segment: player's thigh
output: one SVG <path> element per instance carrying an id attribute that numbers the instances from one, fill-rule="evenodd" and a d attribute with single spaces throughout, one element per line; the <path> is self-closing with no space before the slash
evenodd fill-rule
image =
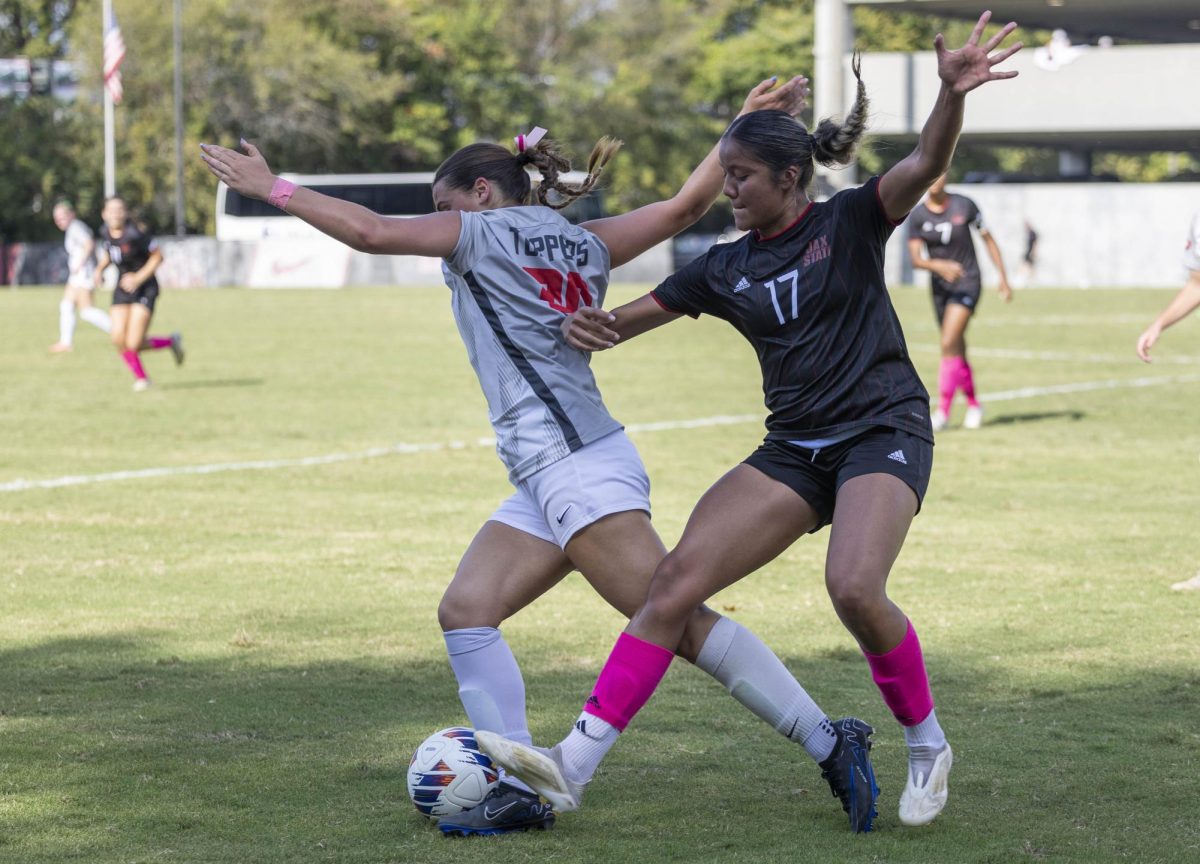
<path id="1" fill-rule="evenodd" d="M 126 344 L 126 335 L 130 319 L 130 311 L 133 304 L 117 304 L 110 307 L 109 315 L 111 324 L 110 336 L 112 343 L 122 350 Z"/>
<path id="2" fill-rule="evenodd" d="M 643 603 L 654 571 L 667 551 L 653 528 L 648 514 L 643 510 L 629 510 L 605 516 L 575 533 L 566 545 L 566 552 L 584 577 L 602 598 L 626 617 L 631 617 Z"/>
<path id="3" fill-rule="evenodd" d="M 965 348 L 965 333 L 972 314 L 972 309 L 957 302 L 947 302 L 941 320 L 941 344 L 944 355 L 959 356 Z"/>
<path id="4" fill-rule="evenodd" d="M 532 602 L 560 581 L 573 568 L 565 553 L 555 544 L 503 523 L 489 520 L 479 530 L 463 556 L 439 606 L 439 622 L 444 630 L 483 626 L 498 627 L 501 622 Z"/>
<path id="5" fill-rule="evenodd" d="M 93 306 L 93 292 L 90 287 L 81 284 L 79 285 L 67 285 L 68 297 L 78 308 L 83 309 Z"/>
<path id="6" fill-rule="evenodd" d="M 142 345 L 149 327 L 152 311 L 139 303 L 129 304 L 129 321 L 126 328 L 125 339 L 126 347 L 130 350 L 138 350 Z"/>
<path id="7" fill-rule="evenodd" d="M 703 495 L 690 516 L 680 541 L 658 568 L 650 593 L 653 603 L 663 602 L 673 614 L 680 615 L 689 607 L 703 602 L 714 594 L 757 570 L 777 557 L 798 539 L 818 526 L 821 520 L 816 510 L 792 488 L 747 464 L 741 464 L 732 469 Z"/>

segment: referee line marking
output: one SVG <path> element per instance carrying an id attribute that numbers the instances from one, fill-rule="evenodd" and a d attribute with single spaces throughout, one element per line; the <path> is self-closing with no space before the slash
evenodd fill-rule
<path id="1" fill-rule="evenodd" d="M 392 456 L 496 446 L 494 438 L 482 437 L 473 440 L 423 443 L 404 443 L 352 452 L 340 452 L 300 458 L 255 460 L 194 465 L 169 466 L 80 475 L 69 475 L 39 480 L 18 479 L 0 484 L 0 494 L 95 484 L 118 481 L 151 479 L 167 477 L 318 466 Z M 982 402 L 991 403 L 1053 395 L 1105 390 L 1114 390 L 1200 382 L 1200 374 L 1188 375 L 1117 379 L 1014 389 L 979 396 Z M 635 434 L 649 432 L 672 431 L 763 422 L 762 414 L 738 415 L 718 415 L 695 419 L 628 424 L 625 431 Z"/>

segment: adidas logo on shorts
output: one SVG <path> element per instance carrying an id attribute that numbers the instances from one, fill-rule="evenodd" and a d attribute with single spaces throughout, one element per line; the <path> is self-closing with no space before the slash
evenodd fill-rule
<path id="1" fill-rule="evenodd" d="M 888 458 L 899 463 L 907 465 L 907 460 L 902 450 L 897 450 L 888 455 Z"/>
<path id="2" fill-rule="evenodd" d="M 734 294 L 740 293 L 748 289 L 751 284 L 747 278 L 743 276 L 732 290 Z"/>

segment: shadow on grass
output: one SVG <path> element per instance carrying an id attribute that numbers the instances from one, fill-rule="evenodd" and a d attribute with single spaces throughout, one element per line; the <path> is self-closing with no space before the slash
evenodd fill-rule
<path id="1" fill-rule="evenodd" d="M 221 379 L 169 382 L 158 385 L 159 389 L 166 390 L 182 390 L 227 388 L 260 386 L 265 383 L 265 379 L 259 378 L 245 378 L 241 379 Z"/>
<path id="2" fill-rule="evenodd" d="M 1053 420 L 1068 420 L 1076 422 L 1085 418 L 1087 413 L 1076 410 L 1060 410 L 1062 411 L 1032 412 L 1020 414 L 1007 414 L 989 418 L 984 422 L 984 426 L 999 426 L 1038 422 Z"/>
<path id="3" fill-rule="evenodd" d="M 946 657 L 927 651 L 941 717 L 957 753 L 950 811 L 921 833 L 900 829 L 894 812 L 907 764 L 901 729 L 888 718 L 859 652 L 848 648 L 787 658 L 787 664 L 831 715 L 860 715 L 877 727 L 874 761 L 883 791 L 877 832 L 868 838 L 849 836 L 841 811 L 804 753 L 736 704 L 703 673 L 679 663 L 605 763 L 582 813 L 563 817 L 555 831 L 479 842 L 447 842 L 411 809 L 404 789 L 408 758 L 415 745 L 434 729 L 464 722 L 448 665 L 438 654 L 280 663 L 269 647 L 227 650 L 218 657 L 180 658 L 166 632 L 139 632 L 60 639 L 0 653 L 0 857 L 25 862 L 73 860 L 292 861 L 696 861 L 946 861 L 967 862 L 1136 860 L 1140 862 L 1195 860 L 1170 856 L 1200 847 L 1192 805 L 1200 796 L 1200 738 L 1195 732 L 1200 683 L 1192 670 L 1057 679 L 1037 686 L 1013 686 L 1013 668 L 980 655 Z M 536 655 L 526 667 L 534 739 L 546 742 L 568 731 L 596 670 L 552 666 Z"/>

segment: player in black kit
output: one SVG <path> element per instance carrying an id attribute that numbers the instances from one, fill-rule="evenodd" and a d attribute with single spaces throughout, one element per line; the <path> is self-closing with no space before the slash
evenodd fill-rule
<path id="1" fill-rule="evenodd" d="M 129 218 L 124 200 L 115 196 L 107 199 L 102 210 L 103 225 L 100 232 L 101 252 L 95 275 L 97 287 L 101 284 L 103 273 L 110 264 L 116 264 L 119 273 L 110 308 L 112 342 L 134 375 L 134 391 L 142 391 L 150 386 L 139 357 L 139 351 L 170 348 L 177 365 L 182 363 L 184 356 L 181 333 L 175 332 L 168 336 L 148 336 L 147 331 L 159 292 L 159 286 L 155 274 L 163 259 L 156 240 L 141 229 Z"/>
<path id="2" fill-rule="evenodd" d="M 941 361 L 939 373 L 939 405 L 930 418 L 935 432 L 946 427 L 955 393 L 960 388 L 968 401 L 963 428 L 976 429 L 982 425 L 982 407 L 976 397 L 972 370 L 966 356 L 965 331 L 981 295 L 981 274 L 971 234 L 972 227 L 979 231 L 999 276 L 999 293 L 1007 303 L 1012 297 L 999 246 L 984 225 L 982 215 L 975 202 L 965 196 L 946 192 L 946 174 L 934 181 L 925 201 L 915 207 L 908 218 L 910 255 L 915 268 L 929 270 L 935 311 L 941 331 Z"/>
<path id="3" fill-rule="evenodd" d="M 736 225 L 749 233 L 735 243 L 717 246 L 643 297 L 613 311 L 580 310 L 563 326 L 569 345 L 597 351 L 688 315 L 710 314 L 728 320 L 758 352 L 769 415 L 764 445 L 710 488 L 695 507 L 678 545 L 656 569 L 646 600 L 619 639 L 570 734 L 551 750 L 527 747 L 480 732 L 480 747 L 563 810 L 575 809 L 600 760 L 664 676 L 691 609 L 776 558 L 800 537 L 832 524 L 824 578 L 837 614 L 861 647 L 885 702 L 903 726 L 909 751 L 908 780 L 899 805 L 901 823 L 926 825 L 945 807 L 952 754 L 937 720 L 918 638 L 906 615 L 887 597 L 886 581 L 927 487 L 933 453 L 927 396 L 910 359 L 882 275 L 885 241 L 939 175 L 946 171 L 961 129 L 966 93 L 987 82 L 1017 75 L 992 69 L 1022 46 L 996 50 L 1017 25 L 1012 24 L 981 42 L 990 13 L 984 13 L 964 48 L 948 52 L 940 34 L 935 41 L 941 89 L 915 150 L 887 173 L 819 204 L 807 196 L 815 162 L 847 165 L 865 128 L 867 98 L 860 79 L 855 105 L 841 125 L 824 120 L 812 135 L 784 112 L 758 111 L 735 120 L 722 140 L 720 155 Z M 818 761 L 856 831 L 871 830 L 877 792 L 867 755 L 872 727 L 852 718 L 834 723 L 831 753 Z M 738 661 L 733 649 L 719 663 Z"/>

